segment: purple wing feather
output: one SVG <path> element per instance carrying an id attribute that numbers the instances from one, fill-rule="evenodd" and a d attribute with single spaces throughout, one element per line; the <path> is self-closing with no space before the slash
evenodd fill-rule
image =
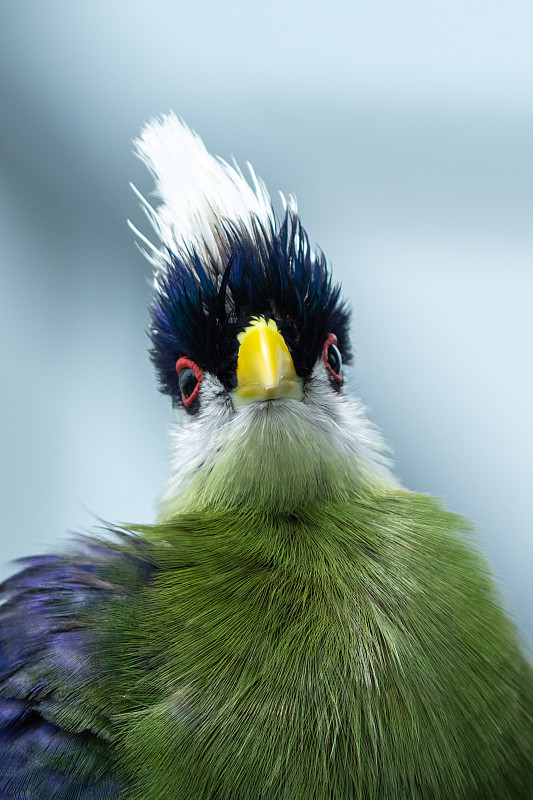
<path id="1" fill-rule="evenodd" d="M 99 633 L 82 624 L 82 618 L 93 606 L 125 588 L 108 580 L 118 560 L 143 581 L 148 579 L 152 568 L 141 552 L 142 546 L 134 537 L 115 530 L 115 535 L 134 546 L 125 548 L 118 544 L 92 540 L 84 541 L 76 552 L 66 555 L 37 556 L 23 560 L 24 569 L 0 585 L 0 705 L 0 800 L 114 800 L 119 797 L 124 780 L 115 770 L 112 747 L 107 735 L 113 722 L 104 715 L 93 721 L 84 707 L 75 707 L 76 687 L 98 677 L 93 655 Z"/>

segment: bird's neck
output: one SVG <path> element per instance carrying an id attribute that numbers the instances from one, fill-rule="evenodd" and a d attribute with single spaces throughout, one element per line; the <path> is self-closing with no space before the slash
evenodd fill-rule
<path id="1" fill-rule="evenodd" d="M 173 433 L 171 475 L 161 501 L 161 518 L 168 519 L 180 513 L 210 509 L 241 508 L 249 512 L 280 513 L 293 513 L 316 502 L 321 503 L 342 499 L 357 489 L 370 485 L 395 482 L 384 462 L 380 440 L 355 402 L 345 401 L 339 405 L 335 416 L 331 411 L 292 401 L 278 401 L 274 404 L 252 404 L 227 422 L 222 418 L 200 418 L 191 425 L 178 427 Z"/>
<path id="2" fill-rule="evenodd" d="M 246 514 L 262 514 L 271 519 L 284 519 L 287 514 L 297 514 L 316 504 L 329 505 L 342 502 L 353 494 L 388 482 L 363 465 L 334 451 L 310 452 L 304 443 L 304 447 L 287 447 L 275 449 L 268 446 L 249 447 L 237 453 L 231 453 L 200 470 L 179 492 L 166 494 L 160 505 L 160 519 L 165 520 L 193 512 L 223 512 L 236 508 Z"/>

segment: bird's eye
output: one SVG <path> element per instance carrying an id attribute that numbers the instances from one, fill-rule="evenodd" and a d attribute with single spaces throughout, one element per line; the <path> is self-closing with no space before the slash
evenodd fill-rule
<path id="1" fill-rule="evenodd" d="M 197 398 L 202 380 L 202 372 L 198 366 L 192 360 L 187 357 L 180 357 L 176 363 L 176 368 L 183 405 L 188 409 Z"/>
<path id="2" fill-rule="evenodd" d="M 331 332 L 327 337 L 322 350 L 322 357 L 328 371 L 336 382 L 340 384 L 342 381 L 342 358 L 339 350 L 337 346 L 337 337 Z"/>

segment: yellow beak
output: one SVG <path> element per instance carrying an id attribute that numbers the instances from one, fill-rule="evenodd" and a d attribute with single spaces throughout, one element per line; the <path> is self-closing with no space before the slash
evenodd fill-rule
<path id="1" fill-rule="evenodd" d="M 262 316 L 252 321 L 251 325 L 238 337 L 240 342 L 237 366 L 237 387 L 233 393 L 235 405 L 242 405 L 257 401 L 261 401 L 285 397 L 302 400 L 302 381 L 296 374 L 292 358 L 286 344 L 273 319 L 266 321 Z"/>

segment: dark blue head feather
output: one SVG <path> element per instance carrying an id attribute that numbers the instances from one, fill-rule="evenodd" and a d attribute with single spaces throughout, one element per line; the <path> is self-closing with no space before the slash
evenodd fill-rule
<path id="1" fill-rule="evenodd" d="M 178 254 L 168 250 L 167 265 L 158 277 L 159 292 L 151 307 L 150 335 L 152 342 L 151 356 L 158 374 L 162 391 L 176 398 L 180 394 L 175 366 L 178 358 L 184 356 L 191 358 L 203 369 L 217 376 L 228 390 L 234 387 L 238 345 L 237 334 L 247 326 L 251 317 L 262 315 L 275 320 L 291 351 L 296 371 L 303 378 L 309 377 L 329 332 L 335 334 L 344 362 L 349 363 L 351 356 L 349 338 L 349 312 L 340 294 L 340 286 L 332 284 L 323 252 L 311 249 L 307 235 L 295 213 L 287 211 L 280 227 L 266 230 L 256 218 L 253 222 L 253 235 L 245 228 L 222 222 L 219 230 L 224 260 L 223 266 L 192 249 Z"/>

